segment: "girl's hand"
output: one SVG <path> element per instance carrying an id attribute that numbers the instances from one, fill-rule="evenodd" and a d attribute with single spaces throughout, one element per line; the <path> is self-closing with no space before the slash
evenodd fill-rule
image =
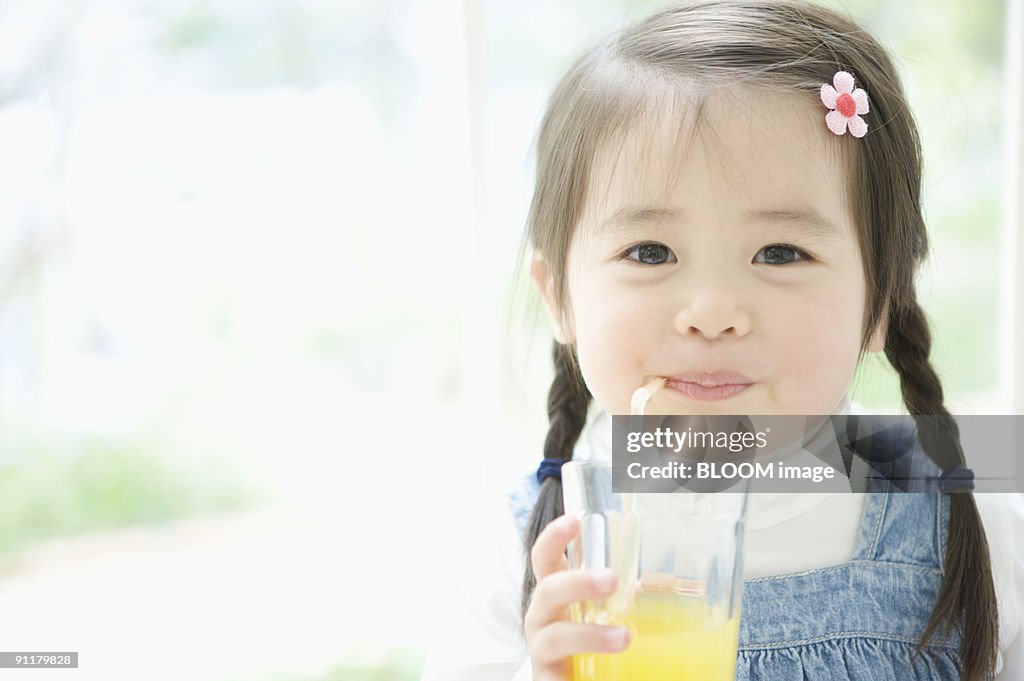
<path id="1" fill-rule="evenodd" d="M 576 518 L 563 515 L 548 524 L 538 537 L 531 554 L 531 560 L 537 583 L 524 622 L 524 626 L 534 681 L 569 681 L 572 677 L 571 656 L 584 653 L 619 653 L 629 645 L 629 633 L 627 628 L 590 624 L 578 624 L 570 622 L 569 607 L 571 603 L 588 600 L 600 600 L 612 594 L 616 586 L 616 578 L 612 569 L 592 570 L 569 570 L 565 555 L 566 547 L 579 531 L 579 523 Z"/>

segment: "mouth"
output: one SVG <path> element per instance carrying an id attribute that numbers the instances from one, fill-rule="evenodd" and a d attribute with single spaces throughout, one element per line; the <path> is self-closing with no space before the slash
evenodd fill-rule
<path id="1" fill-rule="evenodd" d="M 725 371 L 716 371 L 712 372 L 690 372 L 668 377 L 666 387 L 674 390 L 693 400 L 706 401 L 724 400 L 739 394 L 751 387 L 755 382 L 747 376 L 738 373 Z"/>

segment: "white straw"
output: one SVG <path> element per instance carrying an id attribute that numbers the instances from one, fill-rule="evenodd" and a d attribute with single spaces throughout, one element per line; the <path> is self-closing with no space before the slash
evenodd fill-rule
<path id="1" fill-rule="evenodd" d="M 648 402 L 653 396 L 657 392 L 665 386 L 667 379 L 663 377 L 658 377 L 639 388 L 634 392 L 631 398 L 631 416 L 643 416 Z M 636 502 L 635 493 L 625 492 L 622 500 L 624 513 L 628 515 L 634 514 L 636 510 Z"/>
<path id="2" fill-rule="evenodd" d="M 645 385 L 637 389 L 633 394 L 631 400 L 631 415 L 643 417 L 647 403 L 655 393 L 662 389 L 668 380 L 663 377 L 658 377 Z"/>

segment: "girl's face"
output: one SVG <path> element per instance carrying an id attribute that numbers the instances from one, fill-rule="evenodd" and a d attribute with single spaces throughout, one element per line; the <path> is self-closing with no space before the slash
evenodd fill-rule
<path id="1" fill-rule="evenodd" d="M 865 307 L 866 286 L 856 230 L 849 207 L 841 144 L 859 141 L 836 137 L 825 128 L 824 111 L 797 97 L 760 91 L 736 91 L 711 97 L 704 108 L 705 125 L 680 136 L 671 115 L 631 130 L 620 149 L 613 144 L 595 159 L 586 206 L 571 243 L 567 262 L 568 306 L 564 339 L 575 343 L 584 380 L 598 403 L 610 413 L 628 414 L 632 391 L 657 377 L 668 377 L 668 385 L 648 403 L 648 413 L 713 414 L 831 414 L 845 396 L 859 359 Z M 551 308 L 555 308 L 542 261 L 533 270 Z M 884 330 L 873 336 L 869 350 L 880 350 Z"/>

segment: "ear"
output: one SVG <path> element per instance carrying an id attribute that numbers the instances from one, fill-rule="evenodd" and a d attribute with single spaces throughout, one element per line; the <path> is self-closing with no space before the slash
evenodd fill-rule
<path id="1" fill-rule="evenodd" d="M 867 350 L 872 353 L 884 351 L 889 321 L 889 313 L 887 305 L 878 323 L 869 339 Z"/>
<path id="2" fill-rule="evenodd" d="M 531 277 L 543 299 L 555 340 L 561 344 L 567 344 L 572 342 L 571 338 L 567 335 L 563 326 L 561 314 L 555 296 L 553 282 L 545 260 L 538 252 L 534 251 L 531 266 Z"/>

